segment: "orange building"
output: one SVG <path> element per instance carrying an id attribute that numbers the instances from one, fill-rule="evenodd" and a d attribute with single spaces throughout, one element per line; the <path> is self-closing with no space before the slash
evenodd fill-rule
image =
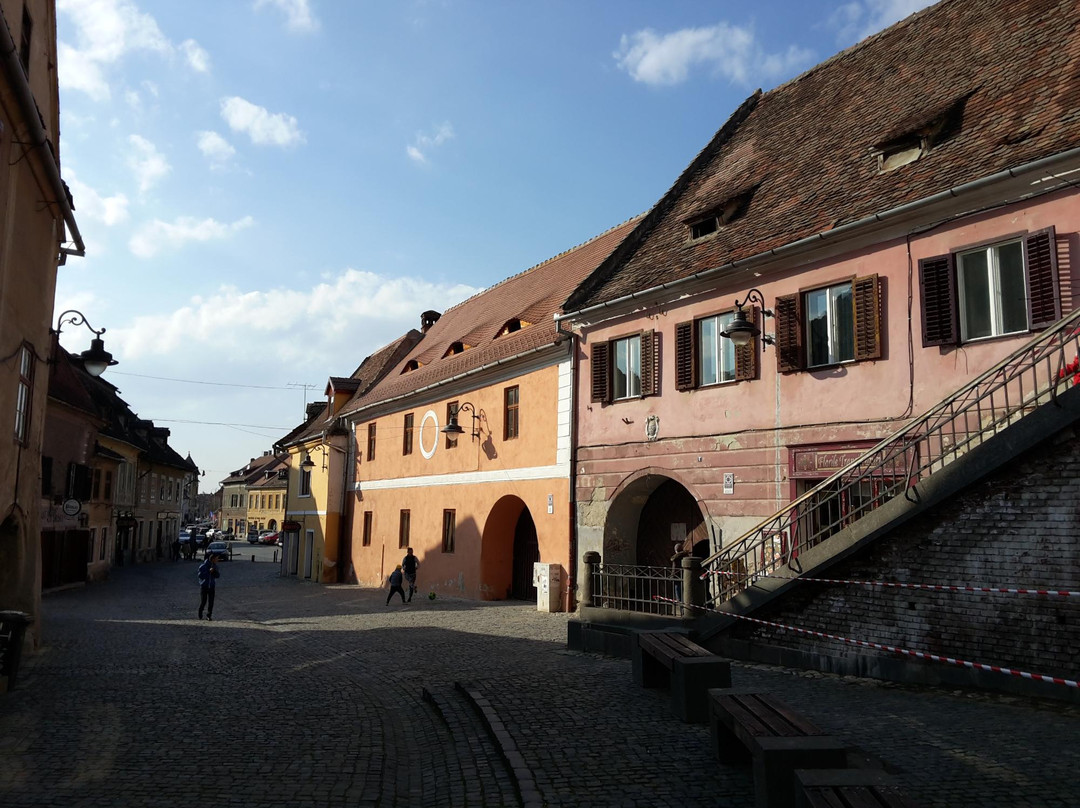
<path id="1" fill-rule="evenodd" d="M 554 564 L 547 608 L 565 608 L 566 577 L 572 552 L 571 457 L 574 341 L 555 327 L 554 314 L 570 292 L 620 244 L 637 220 L 622 224 L 588 242 L 498 284 L 442 314 L 424 312 L 422 340 L 371 391 L 350 401 L 341 412 L 353 441 L 348 489 L 349 560 L 360 584 L 380 587 L 411 546 L 420 561 L 418 584 L 421 591 L 485 600 L 516 598 L 535 601 L 534 563 Z"/>

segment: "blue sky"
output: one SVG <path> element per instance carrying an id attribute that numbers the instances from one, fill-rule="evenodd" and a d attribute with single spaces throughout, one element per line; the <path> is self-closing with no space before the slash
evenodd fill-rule
<path id="1" fill-rule="evenodd" d="M 88 255 L 60 268 L 55 311 L 79 308 L 121 363 L 107 373 L 136 413 L 172 429 L 171 445 L 206 469 L 205 491 L 301 421 L 305 402 L 321 396 L 328 375 L 349 375 L 365 356 L 418 324 L 421 310 L 447 308 L 479 290 L 576 245 L 654 205 L 741 101 L 759 87 L 767 90 L 930 3 L 926 0 L 760 0 L 756 3 L 638 0 L 385 0 L 57 0 L 63 174 L 71 186 Z M 88 345 L 89 331 L 67 326 L 61 340 L 76 353 Z"/>

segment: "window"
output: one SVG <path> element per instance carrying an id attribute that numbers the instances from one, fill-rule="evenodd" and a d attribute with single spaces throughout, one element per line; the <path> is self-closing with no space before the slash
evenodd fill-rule
<path id="1" fill-rule="evenodd" d="M 1023 237 L 919 260 L 919 268 L 922 314 L 923 346 L 954 345 L 968 341 L 1026 332 L 1048 326 L 1061 317 L 1061 309 L 1055 231 L 1050 228 Z"/>
<path id="2" fill-rule="evenodd" d="M 734 317 L 734 313 L 729 312 L 705 317 L 677 324 L 675 328 L 675 385 L 677 390 L 687 390 L 735 381 L 757 378 L 757 360 L 759 353 L 757 338 L 740 348 L 721 334 L 727 329 Z M 747 313 L 751 322 L 758 322 L 758 309 L 752 306 Z"/>
<path id="3" fill-rule="evenodd" d="M 306 497 L 311 495 L 311 471 L 308 469 L 300 469 L 299 496 Z"/>
<path id="4" fill-rule="evenodd" d="M 113 471 L 104 471 L 104 484 L 103 497 L 106 502 L 112 502 L 112 495 Z"/>
<path id="5" fill-rule="evenodd" d="M 104 527 L 101 530 L 101 540 L 99 560 L 103 561 L 105 560 L 107 540 L 108 528 Z"/>
<path id="6" fill-rule="evenodd" d="M 367 454 L 367 460 L 372 462 L 375 458 L 376 440 L 376 423 L 372 423 L 368 425 Z"/>
<path id="7" fill-rule="evenodd" d="M 20 38 L 20 61 L 27 77 L 29 77 L 33 22 L 24 3 L 22 18 L 22 22 Z"/>
<path id="8" fill-rule="evenodd" d="M 34 374 L 34 355 L 29 346 L 25 344 L 21 347 L 19 363 L 19 376 L 16 400 L 15 427 L 15 438 L 18 443 L 25 445 L 28 441 Z"/>
<path id="9" fill-rule="evenodd" d="M 91 500 L 98 500 L 100 497 L 101 470 L 96 468 L 92 472 L 92 481 Z"/>
<path id="10" fill-rule="evenodd" d="M 53 492 L 53 461 L 52 457 L 46 456 L 42 456 L 41 461 L 41 493 L 43 497 L 50 497 Z"/>
<path id="11" fill-rule="evenodd" d="M 738 193 L 705 213 L 684 221 L 689 229 L 691 240 L 697 240 L 716 232 L 722 227 L 744 215 L 758 187 L 754 186 Z"/>
<path id="12" fill-rule="evenodd" d="M 446 409 L 446 423 L 448 424 L 457 416 L 459 403 L 458 401 L 452 401 L 447 404 Z M 446 441 L 445 445 L 447 449 L 457 448 L 458 442 L 457 436 L 448 433 L 444 436 Z"/>
<path id="13" fill-rule="evenodd" d="M 834 365 L 845 362 L 880 359 L 882 354 L 880 323 L 880 283 L 877 275 L 870 275 L 797 294 L 777 297 L 775 311 L 777 368 L 781 372 Z"/>
<path id="14" fill-rule="evenodd" d="M 363 514 L 363 520 L 362 543 L 363 546 L 370 546 L 372 537 L 372 521 L 373 515 L 372 511 L 365 511 Z"/>
<path id="15" fill-rule="evenodd" d="M 591 356 L 592 401 L 604 403 L 657 394 L 658 342 L 654 331 L 645 331 L 614 340 L 594 344 Z"/>
<path id="16" fill-rule="evenodd" d="M 281 494 L 274 494 L 274 510 L 280 510 L 281 506 Z"/>
<path id="17" fill-rule="evenodd" d="M 403 438 L 403 455 L 411 455 L 413 450 L 414 420 L 414 413 L 409 413 L 404 415 Z"/>
<path id="18" fill-rule="evenodd" d="M 517 438 L 520 432 L 519 411 L 519 386 L 512 386 L 504 390 L 504 440 L 508 440 Z"/>
<path id="19" fill-rule="evenodd" d="M 832 365 L 854 360 L 854 322 L 851 283 L 845 283 L 834 286 L 807 292 L 804 301 L 806 316 L 806 343 L 808 347 L 807 367 Z"/>
<path id="20" fill-rule="evenodd" d="M 401 509 L 399 519 L 399 548 L 406 548 L 409 544 L 411 516 L 410 510 L 406 509 Z"/>
<path id="21" fill-rule="evenodd" d="M 96 528 L 91 528 L 89 532 L 88 542 L 87 563 L 94 562 L 96 540 Z"/>
<path id="22" fill-rule="evenodd" d="M 442 551 L 445 553 L 454 553 L 455 535 L 456 510 L 448 509 L 443 512 Z"/>

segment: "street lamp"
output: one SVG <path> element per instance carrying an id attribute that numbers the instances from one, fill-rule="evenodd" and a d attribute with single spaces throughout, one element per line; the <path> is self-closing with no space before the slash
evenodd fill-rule
<path id="1" fill-rule="evenodd" d="M 304 460 L 299 464 L 301 469 L 310 472 L 316 465 L 311 456 L 311 452 L 317 450 L 322 454 L 322 470 L 326 471 L 326 450 L 322 443 L 315 445 L 312 449 L 305 452 Z"/>
<path id="2" fill-rule="evenodd" d="M 61 314 L 54 332 L 58 339 L 64 324 L 85 325 L 95 336 L 92 340 L 90 348 L 84 351 L 79 355 L 87 372 L 92 376 L 98 377 L 109 367 L 117 364 L 111 353 L 105 350 L 102 335 L 107 329 L 94 329 L 88 322 L 84 314 L 76 310 L 67 310 Z"/>
<path id="3" fill-rule="evenodd" d="M 458 417 L 460 413 L 467 411 L 472 413 L 472 423 L 471 436 L 475 439 L 479 439 L 480 435 L 480 429 L 478 423 L 480 420 L 480 416 L 471 402 L 465 402 L 458 406 L 450 416 L 448 424 L 440 430 L 443 434 L 457 436 L 464 434 L 464 430 L 458 422 Z"/>
<path id="4" fill-rule="evenodd" d="M 721 336 L 728 338 L 738 347 L 742 347 L 748 344 L 754 337 L 761 335 L 761 330 L 755 323 L 750 321 L 748 314 L 744 307 L 752 301 L 756 300 L 761 306 L 763 317 L 773 317 L 773 312 L 765 308 L 765 300 L 761 292 L 754 287 L 747 294 L 746 298 L 742 301 L 735 300 L 736 311 L 733 319 L 726 331 L 721 332 Z M 773 338 L 768 335 L 762 335 L 763 344 L 773 344 Z"/>

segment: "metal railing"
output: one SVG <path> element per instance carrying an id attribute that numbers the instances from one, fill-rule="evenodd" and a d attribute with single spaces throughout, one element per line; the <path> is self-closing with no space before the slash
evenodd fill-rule
<path id="1" fill-rule="evenodd" d="M 782 566 L 900 494 L 1012 424 L 1036 408 L 1051 401 L 1068 385 L 1080 383 L 1080 312 L 1079 308 L 913 421 L 703 562 L 703 571 L 709 576 L 706 600 L 709 607 L 724 602 Z"/>
<path id="2" fill-rule="evenodd" d="M 591 580 L 592 606 L 650 614 L 678 616 L 681 610 L 677 603 L 682 601 L 682 590 L 683 572 L 681 568 L 600 563 L 589 564 Z"/>

